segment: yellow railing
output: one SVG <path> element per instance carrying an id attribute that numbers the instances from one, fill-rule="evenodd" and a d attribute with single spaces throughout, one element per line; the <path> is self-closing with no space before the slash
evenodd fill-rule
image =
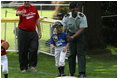
<path id="1" fill-rule="evenodd" d="M 4 18 L 1 18 L 1 22 L 18 22 L 19 21 L 19 17 L 8 17 Z M 43 18 L 43 17 L 39 19 L 40 21 L 41 22 L 46 23 L 50 23 L 51 24 L 57 21 L 58 21 L 60 20 L 56 20 L 49 18 Z"/>

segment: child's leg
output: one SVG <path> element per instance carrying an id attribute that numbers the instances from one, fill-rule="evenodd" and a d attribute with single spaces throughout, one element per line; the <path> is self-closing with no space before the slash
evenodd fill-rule
<path id="1" fill-rule="evenodd" d="M 60 54 L 59 63 L 60 68 L 59 66 L 61 74 L 61 76 L 65 76 L 64 71 L 65 62 L 66 52 L 63 52 L 63 48 Z"/>
<path id="2" fill-rule="evenodd" d="M 58 67 L 59 67 L 59 64 L 60 52 L 59 48 L 55 48 L 55 66 Z"/>
<path id="3" fill-rule="evenodd" d="M 63 49 L 60 54 L 59 62 L 59 66 L 64 66 L 65 64 L 65 62 L 66 52 L 63 52 Z"/>
<path id="4" fill-rule="evenodd" d="M 8 78 L 8 74 L 4 74 L 4 77 L 7 78 Z"/>
<path id="5" fill-rule="evenodd" d="M 58 67 L 60 74 L 60 76 L 65 76 L 64 71 L 64 66 L 59 66 L 61 67 Z"/>
<path id="6" fill-rule="evenodd" d="M 1 59 L 2 71 L 4 73 L 4 77 L 7 78 L 8 78 L 8 60 L 6 55 L 2 56 L 1 55 Z"/>
<path id="7" fill-rule="evenodd" d="M 55 64 L 57 68 L 58 66 L 59 75 L 56 76 L 61 76 L 61 71 L 62 73 L 61 68 L 59 65 L 59 62 L 60 58 L 61 48 L 55 48 Z"/>

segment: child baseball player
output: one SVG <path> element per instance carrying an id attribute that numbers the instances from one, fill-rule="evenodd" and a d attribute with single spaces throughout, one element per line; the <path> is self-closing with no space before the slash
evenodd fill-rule
<path id="1" fill-rule="evenodd" d="M 55 64 L 57 68 L 58 66 L 59 74 L 58 76 L 65 76 L 64 72 L 65 58 L 67 51 L 67 49 L 69 45 L 67 41 L 67 35 L 64 31 L 63 33 L 63 24 L 62 26 L 61 22 L 55 22 L 54 25 L 54 27 L 56 31 L 57 32 L 53 33 L 50 39 L 50 46 L 53 48 L 55 48 L 54 52 L 55 50 Z"/>
<path id="2" fill-rule="evenodd" d="M 6 53 L 6 51 L 9 47 L 9 43 L 7 41 L 3 40 L 1 40 L 1 62 L 2 72 L 4 73 L 4 77 L 7 78 L 8 78 L 8 61 Z"/>

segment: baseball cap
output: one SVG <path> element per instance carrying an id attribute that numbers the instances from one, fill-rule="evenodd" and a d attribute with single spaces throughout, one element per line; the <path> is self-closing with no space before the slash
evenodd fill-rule
<path id="1" fill-rule="evenodd" d="M 53 26 L 54 28 L 58 27 L 62 27 L 63 26 L 61 22 L 55 22 Z"/>
<path id="2" fill-rule="evenodd" d="M 76 2 L 71 2 L 73 3 L 70 3 L 69 7 L 70 9 L 79 7 L 80 5 L 80 4 Z"/>

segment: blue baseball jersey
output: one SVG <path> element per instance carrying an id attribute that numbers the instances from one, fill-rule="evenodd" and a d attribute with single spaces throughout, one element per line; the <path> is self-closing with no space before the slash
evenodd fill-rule
<path id="1" fill-rule="evenodd" d="M 50 39 L 49 43 L 54 45 L 58 47 L 61 46 L 66 46 L 67 42 L 68 44 L 66 37 L 67 37 L 67 33 L 63 32 L 62 33 L 54 34 L 53 33 Z"/>

